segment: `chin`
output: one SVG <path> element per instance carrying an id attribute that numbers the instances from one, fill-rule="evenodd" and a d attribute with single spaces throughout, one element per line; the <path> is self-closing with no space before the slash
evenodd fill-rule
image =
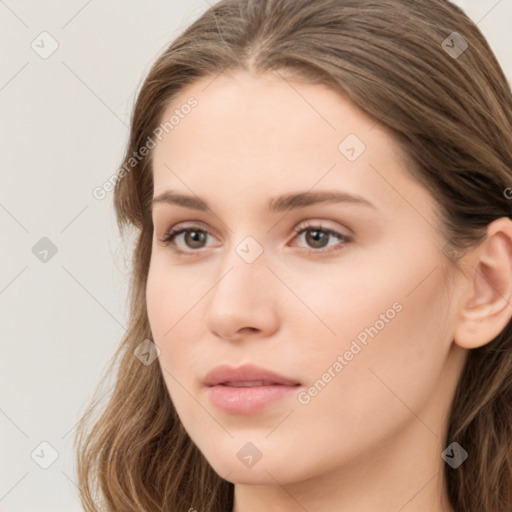
<path id="1" fill-rule="evenodd" d="M 224 450 L 221 452 L 210 453 L 205 457 L 212 468 L 220 477 L 235 484 L 247 484 L 276 485 L 276 480 L 281 484 L 288 484 L 307 477 L 307 475 L 300 475 L 297 470 L 302 469 L 297 467 L 297 462 L 292 453 L 291 457 L 277 450 L 273 450 L 268 454 L 263 453 L 259 459 L 251 465 L 250 459 L 244 463 L 245 454 L 251 452 L 251 447 L 246 447 L 244 451 L 237 447 L 236 450 L 233 450 L 233 457 L 227 457 L 226 455 L 231 449 Z M 292 468 L 294 473 L 289 473 Z"/>

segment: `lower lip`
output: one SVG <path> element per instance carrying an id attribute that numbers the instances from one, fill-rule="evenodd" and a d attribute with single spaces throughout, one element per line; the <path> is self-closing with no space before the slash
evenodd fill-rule
<path id="1" fill-rule="evenodd" d="M 272 403 L 287 397 L 296 392 L 299 386 L 279 385 L 272 385 L 248 387 L 238 387 L 222 385 L 209 386 L 209 395 L 211 400 L 216 407 L 226 412 L 236 414 L 251 414 L 259 412 Z"/>

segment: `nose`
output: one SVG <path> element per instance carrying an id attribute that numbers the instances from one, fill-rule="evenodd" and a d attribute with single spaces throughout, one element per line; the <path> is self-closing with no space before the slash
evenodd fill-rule
<path id="1" fill-rule="evenodd" d="M 275 276 L 267 267 L 265 253 L 261 254 L 255 261 L 248 263 L 233 249 L 223 262 L 222 271 L 208 296 L 209 300 L 205 321 L 205 328 L 217 337 L 233 341 L 238 341 L 248 336 L 265 338 L 272 335 L 278 328 L 278 314 L 277 295 L 274 288 L 279 284 Z"/>

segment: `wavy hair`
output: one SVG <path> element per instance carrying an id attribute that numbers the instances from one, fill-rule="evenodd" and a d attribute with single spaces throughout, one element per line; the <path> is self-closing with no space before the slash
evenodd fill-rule
<path id="1" fill-rule="evenodd" d="M 136 236 L 131 267 L 130 315 L 128 328 L 80 422 L 75 435 L 78 483 L 83 506 L 87 512 L 143 512 L 197 510 L 204 512 L 225 512 L 232 509 L 234 485 L 217 475 L 184 430 L 168 394 L 159 365 L 142 365 L 133 352 L 144 339 L 152 339 L 145 296 L 153 230 L 149 206 L 153 191 L 151 152 L 134 164 L 131 156 L 148 142 L 170 102 L 181 90 L 203 77 L 214 76 L 227 70 L 246 70 L 257 73 L 279 71 L 311 83 L 325 84 L 346 96 L 393 134 L 411 162 L 410 173 L 431 192 L 438 206 L 447 255 L 455 266 L 462 255 L 484 239 L 487 225 L 495 219 L 512 216 L 512 203 L 503 192 L 512 182 L 512 92 L 501 67 L 477 26 L 456 5 L 444 0 L 220 0 L 183 31 L 156 60 L 137 94 L 123 166 L 130 171 L 118 174 L 114 192 L 114 205 L 119 229 L 125 236 L 129 227 Z M 446 444 L 456 440 L 471 456 L 457 470 L 445 465 L 445 481 L 450 502 L 455 512 L 510 512 L 512 508 L 512 328 L 510 323 L 492 342 L 470 351 L 453 399 L 447 425 Z M 101 402 L 110 376 L 113 383 L 105 403 Z"/>

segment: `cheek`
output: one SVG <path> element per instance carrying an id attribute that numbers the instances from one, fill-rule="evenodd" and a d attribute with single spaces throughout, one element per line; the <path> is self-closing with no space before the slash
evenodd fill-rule
<path id="1" fill-rule="evenodd" d="M 176 331 L 189 321 L 189 317 L 194 314 L 194 309 L 199 303 L 201 297 L 207 290 L 206 283 L 197 278 L 197 273 L 193 274 L 178 266 L 170 266 L 166 261 L 165 255 L 158 255 L 152 258 L 148 273 L 146 292 L 146 299 L 148 316 L 154 338 L 163 340 L 174 337 Z"/>
<path id="2" fill-rule="evenodd" d="M 160 350 L 159 362 L 169 390 L 172 394 L 175 388 L 181 383 L 191 382 L 191 369 L 201 367 L 201 344 L 204 337 L 203 332 L 204 303 L 201 299 L 207 292 L 209 288 L 207 283 L 197 279 L 197 274 L 191 274 L 178 267 L 170 268 L 165 263 L 165 258 L 155 258 L 151 263 L 149 270 L 146 291 L 146 297 L 148 317 L 154 341 Z"/>
<path id="3" fill-rule="evenodd" d="M 171 292 L 159 282 L 153 285 L 148 282 L 147 294 L 148 306 L 148 315 L 154 342 L 160 350 L 160 354 L 157 360 L 171 401 L 183 423 L 187 424 L 185 419 L 193 413 L 193 402 L 185 390 L 191 390 L 191 377 L 193 370 L 198 365 L 194 354 L 195 346 L 190 337 L 196 334 L 190 331 L 192 327 L 187 321 L 186 310 L 180 306 L 180 301 L 176 300 L 176 294 Z M 181 414 L 187 415 L 184 419 Z"/>
<path id="4" fill-rule="evenodd" d="M 395 420 L 411 415 L 404 403 L 416 411 L 420 409 L 435 390 L 435 385 L 442 372 L 450 346 L 449 305 L 440 268 L 436 268 L 436 260 L 415 256 L 416 265 L 402 265 L 396 259 L 384 268 L 375 261 L 373 266 L 366 262 L 364 267 L 379 270 L 365 272 L 363 266 L 341 277 L 331 277 L 323 297 L 318 293 L 304 292 L 310 300 L 308 304 L 336 334 L 329 333 L 312 315 L 302 321 L 310 324 L 316 321 L 318 335 L 300 338 L 298 353 L 307 354 L 308 366 L 308 384 L 314 387 L 309 405 L 303 408 L 314 410 L 316 415 L 327 409 L 338 415 L 340 428 L 347 428 L 347 436 L 351 428 L 366 430 L 373 428 L 368 418 L 377 418 L 390 428 Z M 347 415 L 352 419 L 347 424 Z"/>
<path id="5" fill-rule="evenodd" d="M 317 411 L 330 409 L 337 416 L 340 427 L 348 436 L 353 429 L 370 437 L 377 427 L 382 434 L 390 431 L 403 421 L 410 421 L 413 410 L 420 412 L 434 392 L 443 370 L 450 344 L 447 314 L 447 304 L 440 275 L 433 277 L 412 293 L 410 283 L 416 281 L 409 276 L 395 277 L 394 287 L 374 288 L 369 299 L 345 304 L 345 310 L 340 314 L 335 328 L 339 334 L 335 343 L 330 344 L 329 355 L 318 357 L 314 366 L 317 370 L 311 374 L 312 380 L 321 379 L 326 370 L 342 355 L 344 361 L 343 368 L 332 381 L 314 398 Z"/>

